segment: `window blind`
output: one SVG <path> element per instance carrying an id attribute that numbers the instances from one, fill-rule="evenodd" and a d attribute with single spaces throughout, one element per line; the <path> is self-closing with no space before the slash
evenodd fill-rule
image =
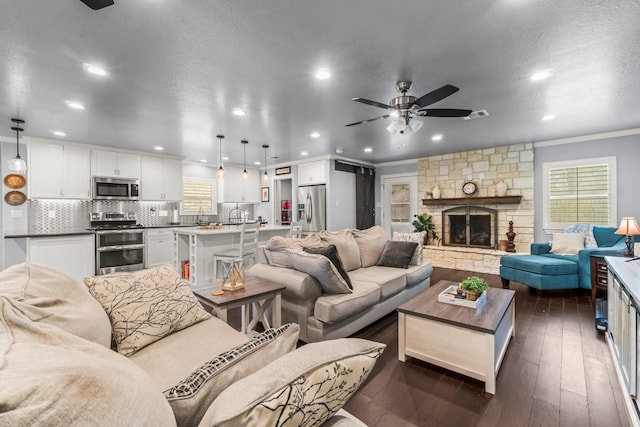
<path id="1" fill-rule="evenodd" d="M 183 213 L 188 214 L 211 213 L 215 211 L 214 206 L 216 202 L 215 197 L 215 181 L 200 180 L 185 178 L 183 181 Z"/>

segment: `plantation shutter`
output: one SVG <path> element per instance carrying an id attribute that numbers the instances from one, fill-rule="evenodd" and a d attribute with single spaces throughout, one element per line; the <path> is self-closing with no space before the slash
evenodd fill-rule
<path id="1" fill-rule="evenodd" d="M 216 211 L 215 206 L 215 181 L 184 178 L 183 183 L 183 214 L 198 214 L 202 213 L 209 214 Z"/>
<path id="2" fill-rule="evenodd" d="M 604 164 L 550 168 L 548 179 L 549 215 L 548 222 L 556 224 L 588 223 L 598 225 L 608 225 L 610 216 L 609 164 Z"/>

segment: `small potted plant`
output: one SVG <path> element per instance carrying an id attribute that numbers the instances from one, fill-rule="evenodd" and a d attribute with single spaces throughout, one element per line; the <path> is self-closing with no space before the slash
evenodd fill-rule
<path id="1" fill-rule="evenodd" d="M 418 215 L 412 224 L 414 227 L 415 232 L 420 232 L 425 231 L 424 244 L 426 245 L 431 238 L 434 242 L 439 239 L 437 234 L 435 230 L 435 226 L 433 223 L 433 216 L 426 213 Z"/>
<path id="2" fill-rule="evenodd" d="M 465 290 L 466 294 L 466 298 L 469 300 L 474 301 L 486 290 L 487 286 L 486 282 L 481 278 L 473 276 L 465 279 L 460 282 L 460 287 Z"/>

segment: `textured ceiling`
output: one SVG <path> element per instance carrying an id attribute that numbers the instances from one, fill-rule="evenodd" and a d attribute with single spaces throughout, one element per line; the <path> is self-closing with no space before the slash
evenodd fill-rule
<path id="1" fill-rule="evenodd" d="M 313 158 L 342 148 L 344 157 L 377 163 L 492 146 L 544 140 L 640 127 L 640 1 L 476 0 L 472 1 L 284 0 L 116 0 L 116 5 L 94 12 L 78 0 L 1 0 L 0 5 L 0 118 L 6 124 L 0 134 L 11 137 L 9 118 L 18 116 L 26 120 L 26 136 L 53 138 L 51 130 L 65 130 L 65 140 L 152 152 L 155 145 L 165 146 L 165 153 L 193 160 L 207 159 L 217 164 L 218 153 L 217 133 L 226 135 L 223 150 L 232 163 L 243 163 L 240 139 L 248 139 L 247 164 L 264 160 L 263 144 L 269 144 L 268 157 L 279 156 L 278 163 L 300 160 L 303 149 Z M 449 83 L 461 90 L 431 107 L 487 110 L 490 116 L 477 120 L 423 117 L 424 127 L 413 135 L 391 135 L 385 130 L 387 119 L 345 128 L 345 124 L 385 114 L 385 110 L 351 101 L 356 96 L 387 103 L 396 95 L 394 84 L 399 80 L 414 81 L 410 94 L 418 96 Z M 82 63 L 102 64 L 111 74 L 100 79 L 83 71 Z M 554 69 L 553 77 L 543 81 L 530 81 L 532 72 L 542 69 Z M 318 66 L 331 69 L 332 79 L 321 81 L 312 77 Z M 76 100 L 86 105 L 85 111 L 70 110 L 63 101 Z M 248 111 L 244 118 L 230 114 L 234 106 Z M 540 121 L 545 114 L 558 115 L 554 121 Z M 441 142 L 430 141 L 436 132 L 445 135 Z M 311 131 L 319 131 L 321 138 L 310 138 Z"/>

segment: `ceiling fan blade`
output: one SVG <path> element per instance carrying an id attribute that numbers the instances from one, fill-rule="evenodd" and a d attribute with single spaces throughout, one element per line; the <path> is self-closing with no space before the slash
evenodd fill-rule
<path id="1" fill-rule="evenodd" d="M 382 115 L 384 116 L 379 116 L 374 118 L 356 122 L 354 123 L 348 124 L 346 125 L 347 127 L 356 125 L 370 122 L 383 118 L 385 119 L 391 116 L 389 115 Z"/>
<path id="2" fill-rule="evenodd" d="M 420 110 L 420 113 L 426 113 L 421 115 L 432 117 L 465 117 L 471 114 L 472 110 L 454 109 L 427 109 L 423 110 Z"/>
<path id="3" fill-rule="evenodd" d="M 414 103 L 415 104 L 422 108 L 426 107 L 443 99 L 451 95 L 460 89 L 452 85 L 447 84 L 447 85 L 441 87 L 424 95 L 416 100 Z"/>
<path id="4" fill-rule="evenodd" d="M 386 109 L 391 109 L 392 107 L 386 104 L 381 103 L 374 101 L 362 98 L 352 98 L 353 101 L 359 102 L 373 106 Z"/>

